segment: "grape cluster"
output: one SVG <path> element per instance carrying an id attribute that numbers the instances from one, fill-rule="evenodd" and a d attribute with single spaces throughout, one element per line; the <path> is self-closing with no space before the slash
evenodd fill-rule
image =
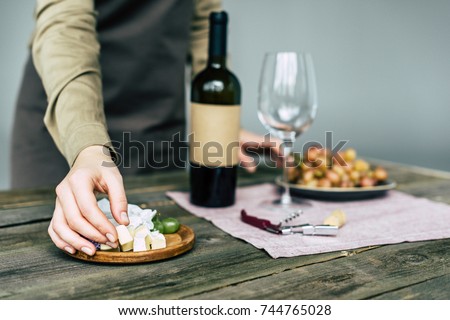
<path id="1" fill-rule="evenodd" d="M 290 183 L 298 184 L 303 186 L 316 187 L 339 187 L 343 188 L 358 187 L 369 187 L 374 186 L 388 179 L 388 173 L 383 167 L 379 166 L 373 168 L 367 161 L 357 158 L 356 149 L 350 148 L 333 155 L 330 149 L 314 147 L 310 147 L 306 153 L 301 157 L 294 158 L 293 165 L 289 166 L 289 179 Z"/>

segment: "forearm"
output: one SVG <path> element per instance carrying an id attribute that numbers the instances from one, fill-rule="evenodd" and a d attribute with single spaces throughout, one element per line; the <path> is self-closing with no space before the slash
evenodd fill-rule
<path id="1" fill-rule="evenodd" d="M 43 0 L 38 2 L 36 13 L 36 26 L 32 44 L 32 51 L 34 64 L 42 80 L 48 99 L 48 105 L 44 119 L 45 125 L 56 144 L 71 166 L 81 150 L 90 145 L 103 145 L 109 143 L 103 107 L 101 77 L 99 61 L 100 48 L 96 33 L 96 20 L 93 0 Z"/>

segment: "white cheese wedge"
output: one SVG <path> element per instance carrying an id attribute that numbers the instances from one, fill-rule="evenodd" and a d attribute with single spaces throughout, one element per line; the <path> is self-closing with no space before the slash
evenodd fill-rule
<path id="1" fill-rule="evenodd" d="M 140 216 L 136 215 L 129 215 L 130 225 L 134 225 L 136 227 L 142 224 L 143 222 L 142 218 Z"/>
<path id="2" fill-rule="evenodd" d="M 120 225 L 116 227 L 118 234 L 119 241 L 120 247 L 122 252 L 131 251 L 133 248 L 133 237 L 130 233 L 127 227 L 123 225 Z"/>
<path id="3" fill-rule="evenodd" d="M 135 238 L 138 234 L 144 234 L 144 236 L 145 236 L 150 234 L 150 230 L 148 228 L 145 224 L 143 224 L 139 226 L 134 230 L 134 234 Z"/>
<path id="4" fill-rule="evenodd" d="M 151 248 L 154 249 L 159 249 L 166 248 L 166 240 L 163 234 L 162 234 L 158 232 L 152 232 L 150 233 L 151 243 Z"/>
<path id="5" fill-rule="evenodd" d="M 146 251 L 150 250 L 150 237 L 148 234 L 140 233 L 134 237 L 133 251 L 135 252 L 139 252 Z"/>
<path id="6" fill-rule="evenodd" d="M 130 224 L 130 225 L 127 226 L 127 228 L 131 236 L 134 237 L 135 235 L 135 228 L 136 230 L 135 226 Z"/>

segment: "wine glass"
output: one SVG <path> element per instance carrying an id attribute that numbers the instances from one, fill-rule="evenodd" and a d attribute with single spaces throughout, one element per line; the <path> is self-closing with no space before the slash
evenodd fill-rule
<path id="1" fill-rule="evenodd" d="M 315 72 L 312 58 L 309 53 L 295 52 L 274 52 L 265 54 L 260 78 L 258 104 L 258 118 L 269 132 L 284 141 L 280 148 L 280 154 L 283 158 L 283 177 L 284 191 L 281 197 L 275 203 L 285 208 L 297 208 L 290 194 L 287 162 L 295 141 L 299 135 L 307 130 L 315 118 L 317 110 L 317 98 Z"/>

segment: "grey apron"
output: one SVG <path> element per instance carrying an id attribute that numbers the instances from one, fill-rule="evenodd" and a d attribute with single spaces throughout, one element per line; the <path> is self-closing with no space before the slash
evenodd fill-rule
<path id="1" fill-rule="evenodd" d="M 112 141 L 119 153 L 119 169 L 124 176 L 150 172 L 154 170 L 179 167 L 183 164 L 185 145 L 180 141 L 184 140 L 185 124 L 185 80 L 184 76 L 193 6 L 193 0 L 99 0 L 94 2 L 98 13 L 97 28 L 101 49 L 100 62 L 102 70 L 103 94 L 108 130 Z M 66 161 L 56 148 L 43 122 L 47 102 L 46 95 L 30 57 L 25 68 L 16 108 L 11 147 L 11 179 L 13 188 L 56 186 L 64 177 L 70 169 Z"/>

